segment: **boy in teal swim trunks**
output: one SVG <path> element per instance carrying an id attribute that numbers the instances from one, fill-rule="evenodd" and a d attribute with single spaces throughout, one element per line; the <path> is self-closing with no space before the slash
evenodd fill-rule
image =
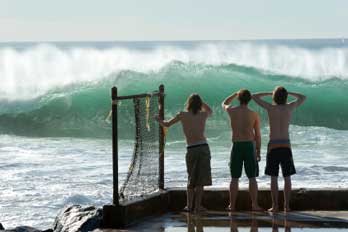
<path id="1" fill-rule="evenodd" d="M 258 188 L 256 178 L 258 175 L 258 162 L 260 159 L 260 148 L 261 144 L 260 127 L 260 122 L 258 114 L 248 108 L 248 104 L 251 99 L 251 95 L 249 91 L 245 89 L 243 89 L 226 98 L 222 104 L 223 109 L 229 114 L 232 133 L 232 139 L 233 145 L 230 160 L 230 170 L 232 179 L 230 183 L 230 201 L 229 210 L 235 211 L 235 204 L 238 192 L 239 179 L 241 176 L 243 165 L 247 176 L 249 179 L 249 188 L 252 204 L 252 211 L 259 211 L 263 209 L 258 206 L 257 196 Z M 240 103 L 239 106 L 231 106 L 232 101 L 237 97 Z"/>
<path id="2" fill-rule="evenodd" d="M 276 212 L 279 210 L 278 201 L 278 184 L 279 166 L 281 166 L 282 172 L 284 179 L 284 211 L 286 212 L 290 211 L 289 202 L 290 202 L 291 184 L 291 175 L 295 174 L 296 172 L 293 160 L 289 137 L 289 126 L 293 110 L 302 104 L 306 98 L 304 95 L 297 93 L 289 92 L 283 87 L 280 86 L 275 88 L 273 92 L 261 93 L 254 94 L 252 97 L 256 103 L 267 110 L 269 119 L 270 129 L 270 135 L 269 133 L 270 140 L 268 146 L 265 174 L 271 176 L 271 185 L 272 207 L 268 210 L 271 212 Z M 270 104 L 260 98 L 266 96 L 272 96 L 273 104 Z M 297 100 L 287 103 L 287 99 L 288 95 L 294 96 Z"/>

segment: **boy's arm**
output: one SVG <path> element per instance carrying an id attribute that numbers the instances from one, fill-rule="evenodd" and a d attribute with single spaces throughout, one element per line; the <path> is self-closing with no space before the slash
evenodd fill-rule
<path id="1" fill-rule="evenodd" d="M 288 94 L 297 98 L 297 99 L 287 104 L 289 105 L 293 108 L 295 108 L 301 105 L 306 100 L 306 96 L 303 95 L 298 93 L 293 92 L 289 92 Z"/>
<path id="2" fill-rule="evenodd" d="M 273 105 L 261 99 L 262 97 L 266 96 L 270 96 L 273 94 L 269 92 L 261 92 L 259 93 L 254 94 L 253 93 L 252 98 L 257 104 L 266 109 L 270 109 L 272 106 Z"/>
<path id="3" fill-rule="evenodd" d="M 205 112 L 207 112 L 208 116 L 211 116 L 213 112 L 210 106 L 204 102 L 202 104 L 202 110 Z"/>
<path id="4" fill-rule="evenodd" d="M 234 98 L 236 98 L 238 95 L 238 93 L 235 93 L 231 95 L 226 98 L 222 103 L 222 107 L 226 112 L 227 110 L 230 106 L 230 105 Z"/>
<path id="5" fill-rule="evenodd" d="M 260 161 L 261 159 L 260 150 L 261 152 L 261 138 L 260 125 L 260 121 L 259 117 L 257 113 L 255 113 L 256 115 L 256 119 L 254 127 L 255 136 L 256 148 L 257 161 Z"/>
<path id="6" fill-rule="evenodd" d="M 169 120 L 164 120 L 160 119 L 159 115 L 156 115 L 155 118 L 156 121 L 160 123 L 159 124 L 163 127 L 169 127 L 178 122 L 179 120 L 180 122 L 180 113 L 177 114 L 177 115 Z"/>

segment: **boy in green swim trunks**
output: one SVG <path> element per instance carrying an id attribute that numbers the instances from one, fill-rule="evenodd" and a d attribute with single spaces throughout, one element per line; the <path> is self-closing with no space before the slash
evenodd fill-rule
<path id="1" fill-rule="evenodd" d="M 289 128 L 292 112 L 305 101 L 306 97 L 300 93 L 288 92 L 284 87 L 280 86 L 275 88 L 273 92 L 257 93 L 252 96 L 253 100 L 259 105 L 267 110 L 269 119 L 270 129 L 268 149 L 267 156 L 265 174 L 271 176 L 271 185 L 272 207 L 268 210 L 271 212 L 276 212 L 279 210 L 278 201 L 278 184 L 279 166 L 281 166 L 282 172 L 284 179 L 284 211 L 286 212 L 290 211 L 290 206 L 289 206 L 291 190 L 291 175 L 295 174 L 296 172 L 293 160 L 289 137 Z M 273 104 L 267 102 L 262 99 L 260 99 L 265 96 L 272 96 Z M 296 98 L 296 100 L 289 103 L 287 103 L 288 94 Z"/>
<path id="2" fill-rule="evenodd" d="M 263 209 L 258 206 L 257 196 L 258 188 L 256 178 L 258 175 L 258 162 L 260 159 L 260 148 L 261 144 L 260 127 L 260 122 L 258 114 L 248 108 L 248 104 L 251 99 L 251 95 L 249 91 L 245 89 L 243 89 L 226 98 L 222 104 L 223 109 L 229 114 L 232 133 L 232 139 L 233 145 L 230 160 L 230 170 L 232 179 L 230 183 L 230 201 L 229 210 L 235 211 L 235 204 L 238 192 L 239 179 L 241 176 L 243 165 L 244 164 L 246 174 L 249 179 L 249 188 L 252 204 L 252 211 L 259 211 Z M 239 106 L 231 106 L 232 101 L 237 97 L 240 103 Z"/>

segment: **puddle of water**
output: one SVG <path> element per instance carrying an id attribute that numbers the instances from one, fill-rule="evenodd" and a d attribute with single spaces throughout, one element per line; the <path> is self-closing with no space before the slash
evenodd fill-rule
<path id="1" fill-rule="evenodd" d="M 241 227 L 237 228 L 227 227 L 168 227 L 163 230 L 163 232 L 181 232 L 185 231 L 192 232 L 284 232 L 335 232 L 339 232 L 348 231 L 348 229 L 346 228 L 304 228 L 276 227 L 278 228 L 264 227 L 261 228 L 257 227 Z"/>
<path id="2" fill-rule="evenodd" d="M 287 216 L 281 215 L 272 216 L 267 214 L 261 213 L 255 216 L 255 215 L 243 213 L 239 213 L 235 215 L 223 214 L 212 214 L 201 217 L 199 216 L 195 216 L 185 213 L 179 214 L 169 214 L 159 217 L 149 218 L 143 222 L 130 228 L 130 231 L 136 230 L 134 231 L 171 232 L 180 232 L 184 231 L 191 232 L 269 232 L 339 232 L 348 231 L 348 220 L 333 217 L 321 216 L 317 214 L 299 213 Z"/>

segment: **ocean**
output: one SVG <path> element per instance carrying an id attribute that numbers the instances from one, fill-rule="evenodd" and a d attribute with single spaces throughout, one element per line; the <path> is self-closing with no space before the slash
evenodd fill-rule
<path id="1" fill-rule="evenodd" d="M 212 106 L 214 113 L 207 123 L 206 131 L 212 154 L 213 187 L 227 187 L 230 180 L 228 164 L 231 144 L 231 136 L 228 117 L 219 106 L 226 96 L 242 88 L 246 88 L 253 92 L 273 90 L 275 86 L 282 85 L 290 91 L 304 93 L 308 100 L 294 112 L 291 127 L 291 138 L 297 174 L 293 178 L 293 188 L 348 188 L 348 165 L 345 161 L 348 154 L 348 40 L 340 39 L 313 40 L 205 41 L 139 42 L 70 42 L 0 43 L 0 221 L 5 228 L 26 225 L 44 229 L 50 227 L 59 210 L 68 204 L 101 205 L 112 203 L 111 125 L 106 119 L 110 109 L 110 88 L 117 85 L 119 95 L 135 94 L 157 90 L 160 84 L 165 84 L 165 117 L 170 118 L 183 109 L 186 98 L 193 92 L 199 93 L 207 103 Z M 165 160 L 165 187 L 186 187 L 185 160 L 185 144 L 180 124 L 170 128 L 166 141 Z M 120 180 L 124 179 L 132 155 L 133 137 L 128 128 L 129 118 L 121 113 L 119 127 Z M 258 182 L 260 188 L 269 188 L 269 178 L 263 175 L 269 128 L 266 112 L 251 101 L 250 107 L 260 114 L 262 122 L 262 157 Z M 243 176 L 239 185 L 245 189 L 249 182 Z"/>

